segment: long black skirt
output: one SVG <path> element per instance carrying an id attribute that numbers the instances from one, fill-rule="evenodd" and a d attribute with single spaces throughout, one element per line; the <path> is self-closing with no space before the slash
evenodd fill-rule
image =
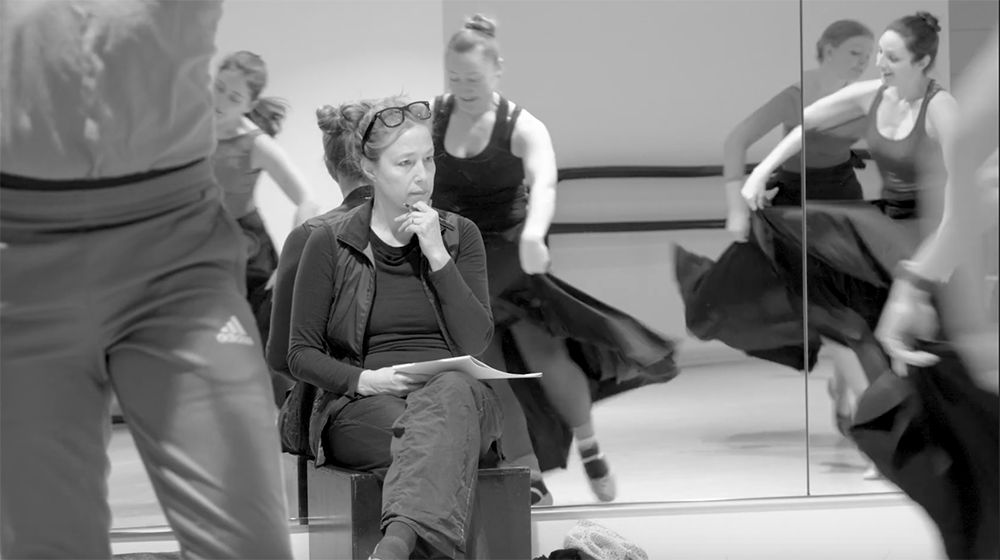
<path id="1" fill-rule="evenodd" d="M 755 236 L 769 257 L 780 264 L 777 269 L 793 290 L 792 304 L 806 311 L 810 329 L 853 350 L 857 355 L 870 381 L 877 379 L 884 371 L 885 356 L 874 338 L 874 331 L 888 298 L 893 271 L 900 261 L 912 257 L 922 238 L 914 206 L 888 207 L 882 202 L 821 202 L 808 203 L 807 208 L 771 207 L 756 213 Z M 787 259 L 782 256 L 794 253 L 802 254 L 804 244 L 807 259 Z M 794 282 L 804 274 L 808 292 L 801 291 L 802 282 Z M 803 219 L 805 223 L 806 239 L 803 243 Z"/>
<path id="2" fill-rule="evenodd" d="M 808 332 L 808 357 L 805 351 L 805 331 L 801 304 L 802 284 L 801 246 L 786 245 L 762 247 L 757 234 L 765 227 L 756 213 L 752 218 L 754 234 L 746 241 L 731 244 L 716 261 L 676 246 L 674 257 L 675 273 L 685 307 L 686 326 L 691 334 L 702 341 L 717 340 L 750 356 L 799 370 L 811 370 L 815 365 L 821 344 L 818 330 L 810 328 Z M 862 200 L 863 192 L 854 170 L 862 166 L 856 158 L 834 168 L 809 170 L 806 177 L 807 199 L 811 200 Z M 801 205 L 801 175 L 781 170 L 770 179 L 767 189 L 779 189 L 771 203 L 774 208 L 800 209 Z"/>
<path id="3" fill-rule="evenodd" d="M 251 306 L 265 347 L 269 331 L 270 321 L 270 290 L 266 290 L 267 283 L 277 267 L 278 255 L 273 242 L 266 229 L 263 221 L 257 210 L 237 219 L 243 231 L 247 250 L 246 275 L 247 298 Z"/>
<path id="4" fill-rule="evenodd" d="M 589 379 L 593 402 L 642 386 L 668 382 L 679 374 L 674 357 L 676 346 L 674 341 L 654 331 L 633 317 L 600 301 L 550 274 L 528 275 L 522 271 L 519 255 L 519 242 L 521 227 L 500 233 L 484 233 L 493 313 L 497 328 L 495 336 L 501 337 L 507 371 L 526 373 L 529 369 L 508 328 L 516 321 L 526 321 L 565 343 L 568 353 Z M 571 429 L 555 410 L 536 379 L 525 379 L 511 384 L 525 412 L 534 449 L 543 471 L 566 467 L 572 440 Z"/>
<path id="5" fill-rule="evenodd" d="M 876 380 L 861 398 L 850 434 L 863 452 L 870 457 L 881 473 L 924 509 L 938 527 L 948 556 L 953 559 L 999 558 L 1000 552 L 1000 397 L 974 384 L 967 365 L 950 344 L 924 343 L 921 348 L 940 357 L 942 361 L 929 368 L 911 368 L 908 377 L 901 378 L 887 371 Z"/>

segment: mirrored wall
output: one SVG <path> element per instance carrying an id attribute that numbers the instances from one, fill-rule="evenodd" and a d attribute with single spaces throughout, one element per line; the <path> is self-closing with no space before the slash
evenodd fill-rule
<path id="1" fill-rule="evenodd" d="M 877 79 L 877 43 L 888 23 L 900 16 L 924 10 L 939 16 L 943 30 L 934 75 L 946 88 L 950 84 L 955 0 L 834 0 L 707 0 L 691 3 L 495 0 L 395 1 L 376 5 L 290 1 L 278 12 L 263 0 L 227 3 L 219 44 L 220 54 L 246 49 L 262 55 L 271 70 L 266 94 L 286 99 L 292 108 L 279 139 L 325 210 L 341 203 L 342 195 L 326 169 L 314 111 L 321 105 L 405 92 L 411 99 L 433 99 L 452 88 L 444 63 L 445 44 L 467 16 L 481 12 L 495 18 L 504 67 L 496 92 L 543 123 L 552 139 L 559 170 L 557 206 L 548 239 L 554 276 L 676 344 L 677 375 L 661 376 L 660 382 L 595 392 L 589 420 L 617 485 L 613 504 L 837 495 L 896 491 L 891 485 L 870 475 L 866 462 L 838 429 L 836 367 L 852 353 L 804 325 L 803 311 L 819 313 L 809 301 L 811 264 L 794 243 L 820 231 L 801 227 L 803 198 L 807 214 L 818 192 L 858 181 L 851 205 L 880 198 L 881 178 L 864 142 L 869 124 L 861 113 L 833 124 L 826 137 L 805 135 L 804 152 L 779 163 L 765 183 L 763 219 L 745 209 L 743 180 L 801 121 L 801 107 L 853 81 Z M 110 494 L 116 530 L 166 524 L 125 425 L 117 424 L 112 434 Z M 543 475 L 554 506 L 599 504 L 575 446 Z M 293 225 L 294 206 L 271 179 L 263 177 L 256 196 L 266 227 L 279 249 Z M 296 460 L 286 455 L 286 484 L 293 518 L 297 511 Z M 800 172 L 814 168 L 839 170 L 803 183 Z M 553 456 L 552 449 L 535 448 L 540 458 Z M 523 364 L 507 368 L 515 374 L 531 368 Z M 790 243 L 774 243 L 783 230 Z"/>

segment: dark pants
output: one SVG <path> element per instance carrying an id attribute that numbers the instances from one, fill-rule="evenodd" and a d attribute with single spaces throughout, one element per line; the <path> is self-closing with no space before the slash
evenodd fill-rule
<path id="1" fill-rule="evenodd" d="M 503 424 L 499 400 L 490 387 L 461 373 L 447 372 L 437 376 L 405 399 L 387 395 L 359 398 L 349 403 L 333 420 L 324 434 L 324 444 L 335 464 L 346 468 L 374 473 L 384 480 L 382 530 L 392 521 L 405 522 L 426 543 L 451 558 L 462 557 L 479 466 L 495 466 L 502 458 L 499 442 Z"/>
<path id="2" fill-rule="evenodd" d="M 107 503 L 109 400 L 115 393 L 161 505 L 185 556 L 199 558 L 292 558 L 278 440 L 266 367 L 253 317 L 243 294 L 244 259 L 238 226 L 224 209 L 208 161 L 174 173 L 121 186 L 75 190 L 24 190 L 6 179 L 0 192 L 0 240 L 2 299 L 0 310 L 0 471 L 0 555 L 6 558 L 109 558 L 112 515 Z"/>

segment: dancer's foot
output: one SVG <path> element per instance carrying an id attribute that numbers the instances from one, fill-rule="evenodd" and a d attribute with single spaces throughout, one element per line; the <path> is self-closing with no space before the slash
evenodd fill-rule
<path id="1" fill-rule="evenodd" d="M 533 477 L 531 484 L 531 507 L 539 507 L 552 505 L 554 501 L 552 496 L 542 479 Z"/>
<path id="2" fill-rule="evenodd" d="M 614 477 L 611 473 L 607 460 L 600 451 L 597 442 L 593 437 L 586 440 L 578 441 L 578 449 L 593 492 L 598 499 L 603 502 L 609 502 L 614 500 L 616 496 L 616 483 Z"/>

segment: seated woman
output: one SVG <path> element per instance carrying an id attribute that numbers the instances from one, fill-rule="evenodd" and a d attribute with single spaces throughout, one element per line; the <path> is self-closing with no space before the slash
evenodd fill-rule
<path id="1" fill-rule="evenodd" d="M 393 368 L 400 364 L 481 353 L 491 341 L 494 330 L 487 283 L 485 250 L 480 232 L 472 222 L 457 215 L 435 210 L 428 204 L 433 189 L 435 168 L 429 103 L 391 98 L 370 103 L 348 147 L 346 165 L 356 166 L 373 185 L 374 199 L 318 226 L 306 242 L 293 291 L 288 365 L 299 384 L 317 387 L 316 398 L 297 401 L 302 409 L 282 416 L 308 421 L 309 446 L 318 466 L 327 463 L 376 474 L 383 482 L 383 537 L 372 556 L 382 560 L 407 559 L 419 543 L 451 558 L 462 555 L 472 493 L 479 464 L 499 461 L 502 418 L 497 397 L 488 385 L 453 371 L 430 377 L 412 377 Z M 351 112 L 356 104 L 347 104 L 343 110 Z"/>

